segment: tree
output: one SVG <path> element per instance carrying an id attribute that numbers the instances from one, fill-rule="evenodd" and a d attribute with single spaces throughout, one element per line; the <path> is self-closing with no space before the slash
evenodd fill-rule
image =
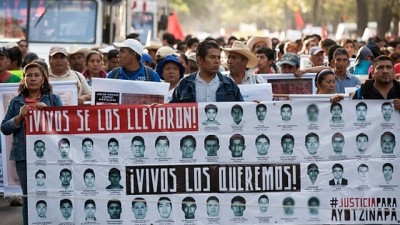
<path id="1" fill-rule="evenodd" d="M 364 31 L 368 24 L 368 13 L 367 0 L 357 0 L 357 34 L 360 38 L 363 35 Z"/>

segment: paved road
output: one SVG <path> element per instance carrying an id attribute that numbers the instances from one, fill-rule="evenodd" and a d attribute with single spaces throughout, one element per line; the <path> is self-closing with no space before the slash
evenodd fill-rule
<path id="1" fill-rule="evenodd" d="M 9 200 L 0 195 L 0 225 L 22 225 L 22 207 L 14 207 L 9 205 Z"/>

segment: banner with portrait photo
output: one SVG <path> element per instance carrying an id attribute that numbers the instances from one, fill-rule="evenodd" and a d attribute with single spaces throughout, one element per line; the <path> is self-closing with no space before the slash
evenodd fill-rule
<path id="1" fill-rule="evenodd" d="M 92 83 L 92 92 L 91 105 L 98 105 L 109 104 L 116 105 L 141 104 L 149 104 L 158 103 L 162 104 L 168 102 L 168 95 L 169 83 L 159 82 L 138 81 L 113 79 L 93 78 Z"/>
<path id="2" fill-rule="evenodd" d="M 58 107 L 30 113 L 26 121 L 28 168 L 29 219 L 32 224 L 230 224 L 263 224 L 267 223 L 316 224 L 397 224 L 400 216 L 398 204 L 400 177 L 396 175 L 400 164 L 398 147 L 400 115 L 393 107 L 393 101 L 358 101 L 354 100 L 337 103 L 308 101 L 283 102 L 201 103 L 146 105 L 106 105 L 75 107 Z M 32 150 L 37 143 L 44 143 L 47 150 L 43 157 Z"/>
<path id="3" fill-rule="evenodd" d="M 0 179 L 0 188 L 0 192 L 4 192 L 5 196 L 9 195 L 20 194 L 22 193 L 20 186 L 19 179 L 15 167 L 15 162 L 10 160 L 9 159 L 11 148 L 12 139 L 12 135 L 5 136 L 0 132 L 1 146 L 1 150 L 0 155 L 1 159 L 0 166 L 1 171 L 0 176 L 4 179 Z M 77 105 L 77 89 L 76 82 L 72 81 L 59 81 L 55 82 L 51 82 L 53 88 L 53 92 L 59 95 L 64 105 Z M 0 102 L 2 103 L 0 106 L 0 117 L 2 121 L 5 116 L 10 100 L 14 97 L 18 95 L 18 89 L 19 83 L 6 83 L 0 84 Z"/>

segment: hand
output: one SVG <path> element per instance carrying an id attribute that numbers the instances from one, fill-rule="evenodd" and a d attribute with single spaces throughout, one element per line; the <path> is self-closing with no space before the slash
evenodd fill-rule
<path id="1" fill-rule="evenodd" d="M 342 95 L 336 95 L 332 97 L 331 96 L 330 101 L 332 103 L 337 103 L 344 99 L 344 96 Z"/>
<path id="2" fill-rule="evenodd" d="M 46 107 L 48 106 L 44 103 L 42 102 L 37 102 L 35 105 L 37 109 L 42 110 Z"/>
<path id="3" fill-rule="evenodd" d="M 302 76 L 305 72 L 303 70 L 297 69 L 296 69 L 294 73 L 294 76 L 298 78 L 301 78 Z"/>
<path id="4" fill-rule="evenodd" d="M 400 99 L 394 99 L 394 107 L 396 110 L 400 110 Z"/>
<path id="5" fill-rule="evenodd" d="M 31 108 L 27 105 L 25 105 L 21 107 L 20 110 L 19 115 L 21 120 L 23 120 L 27 115 L 30 109 Z"/>
<path id="6" fill-rule="evenodd" d="M 84 96 L 80 96 L 79 98 L 78 96 L 78 105 L 83 105 L 85 101 L 85 97 Z"/>

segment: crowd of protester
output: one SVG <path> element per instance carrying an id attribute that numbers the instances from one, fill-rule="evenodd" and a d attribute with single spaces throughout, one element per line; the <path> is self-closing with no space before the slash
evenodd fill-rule
<path id="1" fill-rule="evenodd" d="M 228 38 L 207 38 L 202 41 L 190 34 L 183 40 L 176 40 L 172 34 L 165 33 L 159 41 L 155 40 L 143 46 L 134 34 L 128 35 L 124 41 L 115 43 L 111 46 L 104 46 L 92 49 L 82 48 L 77 45 L 71 45 L 69 49 L 55 45 L 48 52 L 48 64 L 35 53 L 29 51 L 29 43 L 24 40 L 14 43 L 10 43 L 0 48 L 0 83 L 19 83 L 18 95 L 10 101 L 5 118 L 2 118 L 1 130 L 6 135 L 12 134 L 15 140 L 24 140 L 24 128 L 23 121 L 28 110 L 32 108 L 42 109 L 47 106 L 60 106 L 61 102 L 58 96 L 53 94 L 49 82 L 56 81 L 73 80 L 77 82 L 78 94 L 78 104 L 83 104 L 91 100 L 91 87 L 93 78 L 133 80 L 170 83 L 169 98 L 171 102 L 187 102 L 244 101 L 237 84 L 256 84 L 265 82 L 259 74 L 292 74 L 298 78 L 307 73 L 315 73 L 315 84 L 317 88 L 317 94 L 335 94 L 344 93 L 346 87 L 361 87 L 364 81 L 366 86 L 357 90 L 355 98 L 395 99 L 394 106 L 399 111 L 400 86 L 398 81 L 400 74 L 400 39 L 388 40 L 375 37 L 365 42 L 348 39 L 341 40 L 323 39 L 318 35 L 308 35 L 296 41 L 281 41 L 275 38 L 256 36 L 245 39 L 232 36 Z M 27 195 L 26 180 L 26 145 L 22 143 L 12 150 L 10 159 L 16 161 L 18 175 L 21 180 L 23 195 Z M 308 55 L 312 67 L 300 69 L 300 55 Z M 24 224 L 27 224 L 27 202 L 25 197 L 23 211 Z M 349 65 L 352 57 L 355 61 L 354 65 Z M 360 80 L 360 75 L 366 78 Z"/>

